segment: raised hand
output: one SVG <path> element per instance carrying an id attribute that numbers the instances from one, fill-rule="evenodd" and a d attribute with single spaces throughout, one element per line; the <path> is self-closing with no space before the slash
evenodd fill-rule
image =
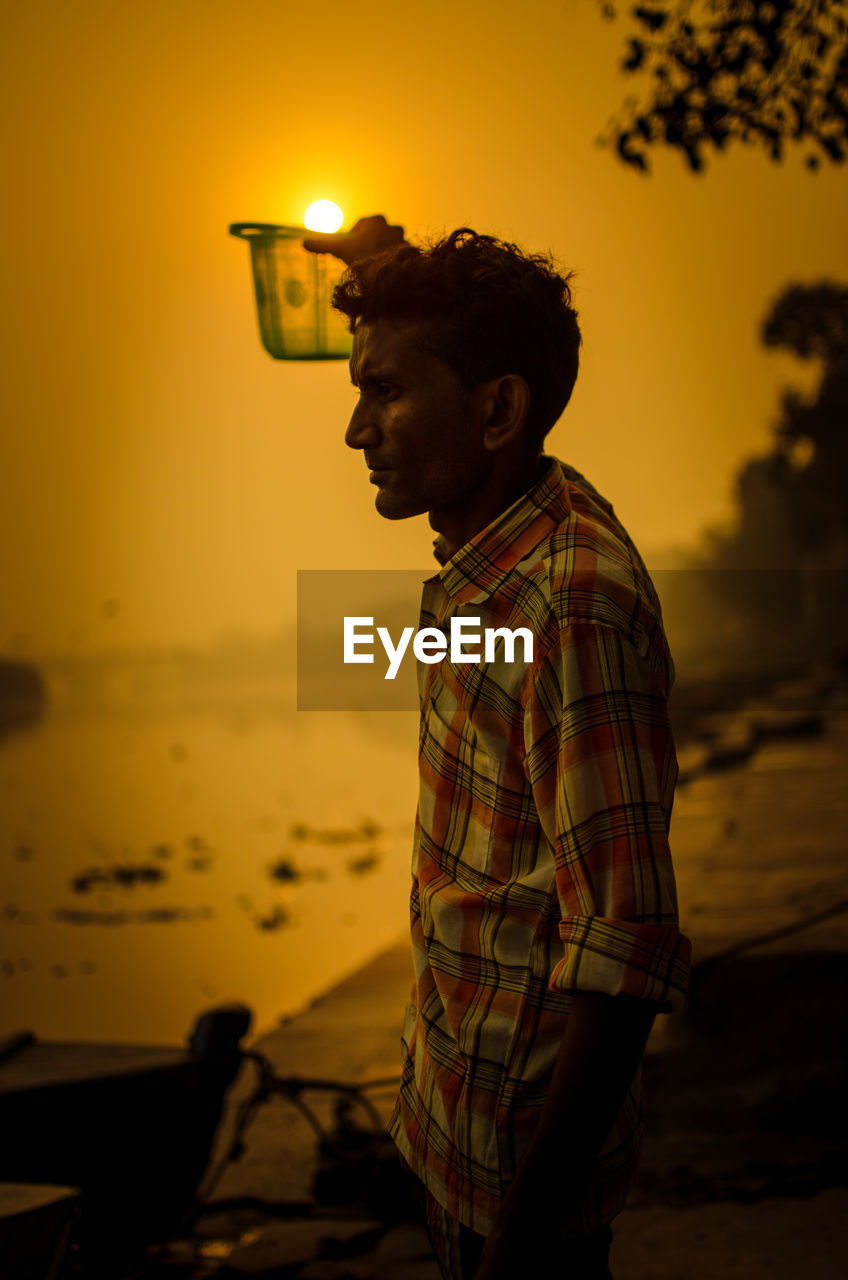
<path id="1" fill-rule="evenodd" d="M 350 231 L 331 233 L 313 233 L 302 241 L 305 249 L 315 253 L 330 253 L 349 265 L 356 260 L 372 256 L 386 249 L 405 243 L 403 226 L 388 224 L 384 215 L 378 214 L 359 219 Z"/>

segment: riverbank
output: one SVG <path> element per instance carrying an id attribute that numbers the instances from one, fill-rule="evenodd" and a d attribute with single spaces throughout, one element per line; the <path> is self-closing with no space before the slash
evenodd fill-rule
<path id="1" fill-rule="evenodd" d="M 679 1016 L 659 1019 L 645 1061 L 650 1136 L 629 1204 L 617 1221 L 612 1267 L 617 1280 L 711 1280 L 737 1275 L 748 1280 L 783 1280 L 804 1275 L 830 1280 L 843 1276 L 848 1242 L 848 1143 L 841 1092 L 845 1061 L 844 994 L 848 962 L 848 869 L 844 841 L 848 823 L 848 692 L 843 682 L 823 679 L 784 685 L 720 718 L 692 741 L 687 775 L 678 793 L 672 832 L 684 928 L 694 940 L 696 966 L 689 1008 Z M 248 1132 L 243 1158 L 227 1168 L 212 1197 L 221 1208 L 201 1221 L 207 1255 L 205 1276 L 283 1275 L 305 1280 L 437 1280 L 420 1228 L 388 1224 L 361 1204 L 356 1217 L 341 1208 L 296 1212 L 313 1204 L 316 1138 L 304 1116 L 282 1099 L 265 1104 Z M 404 938 L 295 1018 L 261 1037 L 256 1046 L 280 1075 L 362 1082 L 398 1072 L 398 1024 L 411 977 L 408 944 Z M 321 1094 L 315 1106 L 322 1123 L 332 1125 L 331 1106 Z M 372 1096 L 383 1117 L 391 1105 L 390 1088 Z M 232 1103 L 247 1096 L 252 1083 L 243 1076 Z M 290 1206 L 271 1219 L 267 1202 Z"/>

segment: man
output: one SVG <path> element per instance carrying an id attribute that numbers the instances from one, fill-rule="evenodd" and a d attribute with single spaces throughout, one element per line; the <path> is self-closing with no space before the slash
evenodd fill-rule
<path id="1" fill-rule="evenodd" d="M 679 930 L 667 834 L 677 769 L 665 705 L 673 674 L 654 589 L 635 548 L 607 502 L 578 473 L 542 452 L 544 438 L 568 402 L 577 372 L 580 336 L 568 283 L 547 260 L 463 228 L 425 251 L 400 242 L 399 228 L 385 228 L 392 250 L 360 259 L 355 234 L 335 246 L 351 265 L 333 300 L 353 329 L 351 378 L 359 393 L 345 442 L 364 453 L 379 513 L 392 520 L 429 512 L 440 569 L 424 586 L 420 625 L 449 630 L 451 617 L 479 618 L 476 628 L 528 628 L 534 640 L 532 659 L 501 641 L 492 662 L 468 662 L 451 653 L 434 665 L 421 665 L 420 796 L 414 851 L 411 915 L 416 978 L 404 1028 L 402 1080 L 390 1130 L 402 1156 L 426 1189 L 429 1229 L 448 1280 L 503 1280 L 547 1274 L 585 1280 L 608 1276 L 609 1223 L 622 1206 L 638 1155 L 642 1127 L 637 1068 L 656 1012 L 678 1006 L 687 984 L 689 947 Z M 379 248 L 381 219 L 367 219 L 369 249 Z M 333 249 L 332 238 L 315 238 L 307 247 Z"/>

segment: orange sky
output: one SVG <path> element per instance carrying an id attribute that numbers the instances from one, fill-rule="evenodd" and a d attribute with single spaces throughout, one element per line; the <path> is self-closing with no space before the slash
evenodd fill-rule
<path id="1" fill-rule="evenodd" d="M 4 554 L 0 653 L 17 646 L 34 655 L 109 645 L 208 643 L 226 634 L 270 632 L 292 619 L 296 568 L 427 566 L 431 538 L 426 519 L 387 525 L 375 514 L 364 466 L 341 442 L 352 399 L 345 366 L 275 363 L 261 349 L 256 332 L 246 247 L 226 235 L 232 220 L 298 221 L 308 201 L 322 195 L 339 201 L 349 219 L 380 210 L 416 237 L 466 224 L 553 252 L 576 271 L 585 350 L 576 396 L 548 443 L 605 491 L 644 550 L 694 540 L 705 524 L 728 517 L 732 474 L 742 458 L 766 447 L 781 384 L 800 375 L 795 363 L 760 349 L 756 329 L 769 303 L 789 280 L 848 279 L 845 170 L 809 175 L 795 159 L 778 169 L 754 152 L 736 152 L 692 178 L 675 156 L 660 157 L 649 180 L 622 166 L 593 142 L 627 87 L 615 70 L 623 30 L 602 23 L 592 1 L 449 4 L 297 7 L 261 0 L 157 0 L 131 7 L 91 0 L 70 5 L 38 1 L 11 9 L 5 24 L 5 120 L 13 122 L 3 241 L 6 271 L 4 443 L 0 501 Z"/>

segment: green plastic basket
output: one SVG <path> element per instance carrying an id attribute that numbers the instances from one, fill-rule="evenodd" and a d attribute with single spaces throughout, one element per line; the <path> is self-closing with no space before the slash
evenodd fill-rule
<path id="1" fill-rule="evenodd" d="M 330 254 L 315 254 L 303 249 L 302 240 L 309 234 L 304 228 L 262 223 L 233 223 L 229 229 L 231 235 L 249 241 L 254 289 L 261 340 L 268 353 L 276 359 L 311 360 L 348 359 L 352 348 L 352 336 L 347 329 L 347 317 L 332 309 L 330 302 L 334 288 L 345 270 L 345 264 Z"/>

